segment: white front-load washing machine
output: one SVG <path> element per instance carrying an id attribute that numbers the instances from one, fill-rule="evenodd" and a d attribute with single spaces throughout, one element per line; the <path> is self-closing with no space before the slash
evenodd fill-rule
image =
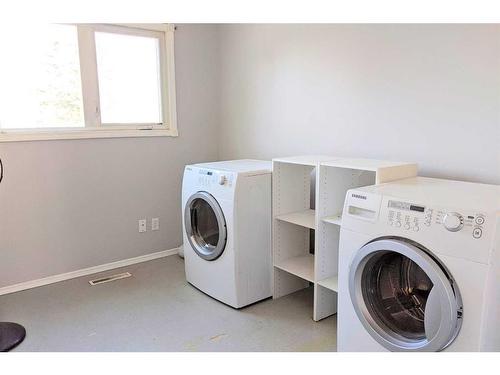
<path id="1" fill-rule="evenodd" d="M 346 197 L 340 234 L 339 261 L 338 323 L 338 351 L 499 351 L 500 345 L 500 186 L 417 177 L 384 184 L 350 190 Z"/>
<path id="2" fill-rule="evenodd" d="M 184 252 L 186 277 L 188 282 L 211 297 L 235 308 L 240 308 L 271 296 L 271 270 L 271 163 L 266 161 L 252 160 L 236 160 L 229 161 L 197 164 L 185 166 L 182 192 Z"/>

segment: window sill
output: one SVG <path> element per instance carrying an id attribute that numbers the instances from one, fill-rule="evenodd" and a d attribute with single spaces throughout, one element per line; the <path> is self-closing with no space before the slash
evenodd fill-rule
<path id="1" fill-rule="evenodd" d="M 118 129 L 80 130 L 73 130 L 63 129 L 65 130 L 39 131 L 41 130 L 27 131 L 8 131 L 0 132 L 0 142 L 15 142 L 30 141 L 53 140 L 87 139 L 102 138 L 119 138 L 142 137 L 155 137 L 162 136 L 174 137 L 178 136 L 177 130 L 159 129 L 149 129 L 145 130 L 133 129 Z"/>

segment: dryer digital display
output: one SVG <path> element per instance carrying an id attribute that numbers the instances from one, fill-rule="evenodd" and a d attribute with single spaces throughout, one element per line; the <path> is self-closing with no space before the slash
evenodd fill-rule
<path id="1" fill-rule="evenodd" d="M 425 207 L 422 206 L 410 205 L 410 211 L 424 212 L 425 211 Z"/>

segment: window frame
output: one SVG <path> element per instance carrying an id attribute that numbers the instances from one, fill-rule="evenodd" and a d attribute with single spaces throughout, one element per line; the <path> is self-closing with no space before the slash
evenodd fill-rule
<path id="1" fill-rule="evenodd" d="M 80 128 L 44 128 L 0 129 L 0 142 L 36 140 L 96 138 L 133 137 L 168 136 L 178 136 L 176 109 L 174 49 L 174 25 L 170 24 L 71 24 L 77 27 L 83 108 L 85 126 Z M 100 115 L 100 105 L 95 36 L 95 32 L 107 32 L 128 35 L 155 37 L 159 39 L 159 56 L 162 124 L 134 123 L 123 124 L 119 123 L 102 123 Z"/>

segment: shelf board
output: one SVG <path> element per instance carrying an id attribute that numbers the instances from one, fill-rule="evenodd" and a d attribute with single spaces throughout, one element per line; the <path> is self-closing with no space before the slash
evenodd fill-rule
<path id="1" fill-rule="evenodd" d="M 316 229 L 315 220 L 315 210 L 311 209 L 300 211 L 282 215 L 277 216 L 276 219 L 294 224 L 312 229 Z"/>
<path id="2" fill-rule="evenodd" d="M 351 158 L 339 158 L 334 160 L 320 161 L 321 165 L 325 166 L 358 170 L 367 171 L 371 171 L 376 172 L 384 168 L 401 167 L 399 166 L 412 167 L 416 165 L 414 163 L 391 161 L 379 160 L 373 159 Z"/>
<path id="3" fill-rule="evenodd" d="M 338 275 L 331 277 L 317 282 L 317 284 L 321 286 L 336 292 L 338 292 Z"/>
<path id="4" fill-rule="evenodd" d="M 342 214 L 336 214 L 338 215 L 329 216 L 322 218 L 323 223 L 324 222 L 333 224 L 341 226 L 342 218 Z"/>
<path id="5" fill-rule="evenodd" d="M 315 167 L 319 164 L 317 163 L 333 160 L 340 159 L 340 157 L 327 155 L 304 155 L 300 156 L 285 157 L 277 158 L 272 159 L 273 162 L 276 162 L 292 164 L 296 164 Z"/>
<path id="6" fill-rule="evenodd" d="M 274 266 L 282 270 L 306 280 L 312 282 L 314 281 L 314 255 L 310 254 L 294 257 L 278 262 Z"/>

